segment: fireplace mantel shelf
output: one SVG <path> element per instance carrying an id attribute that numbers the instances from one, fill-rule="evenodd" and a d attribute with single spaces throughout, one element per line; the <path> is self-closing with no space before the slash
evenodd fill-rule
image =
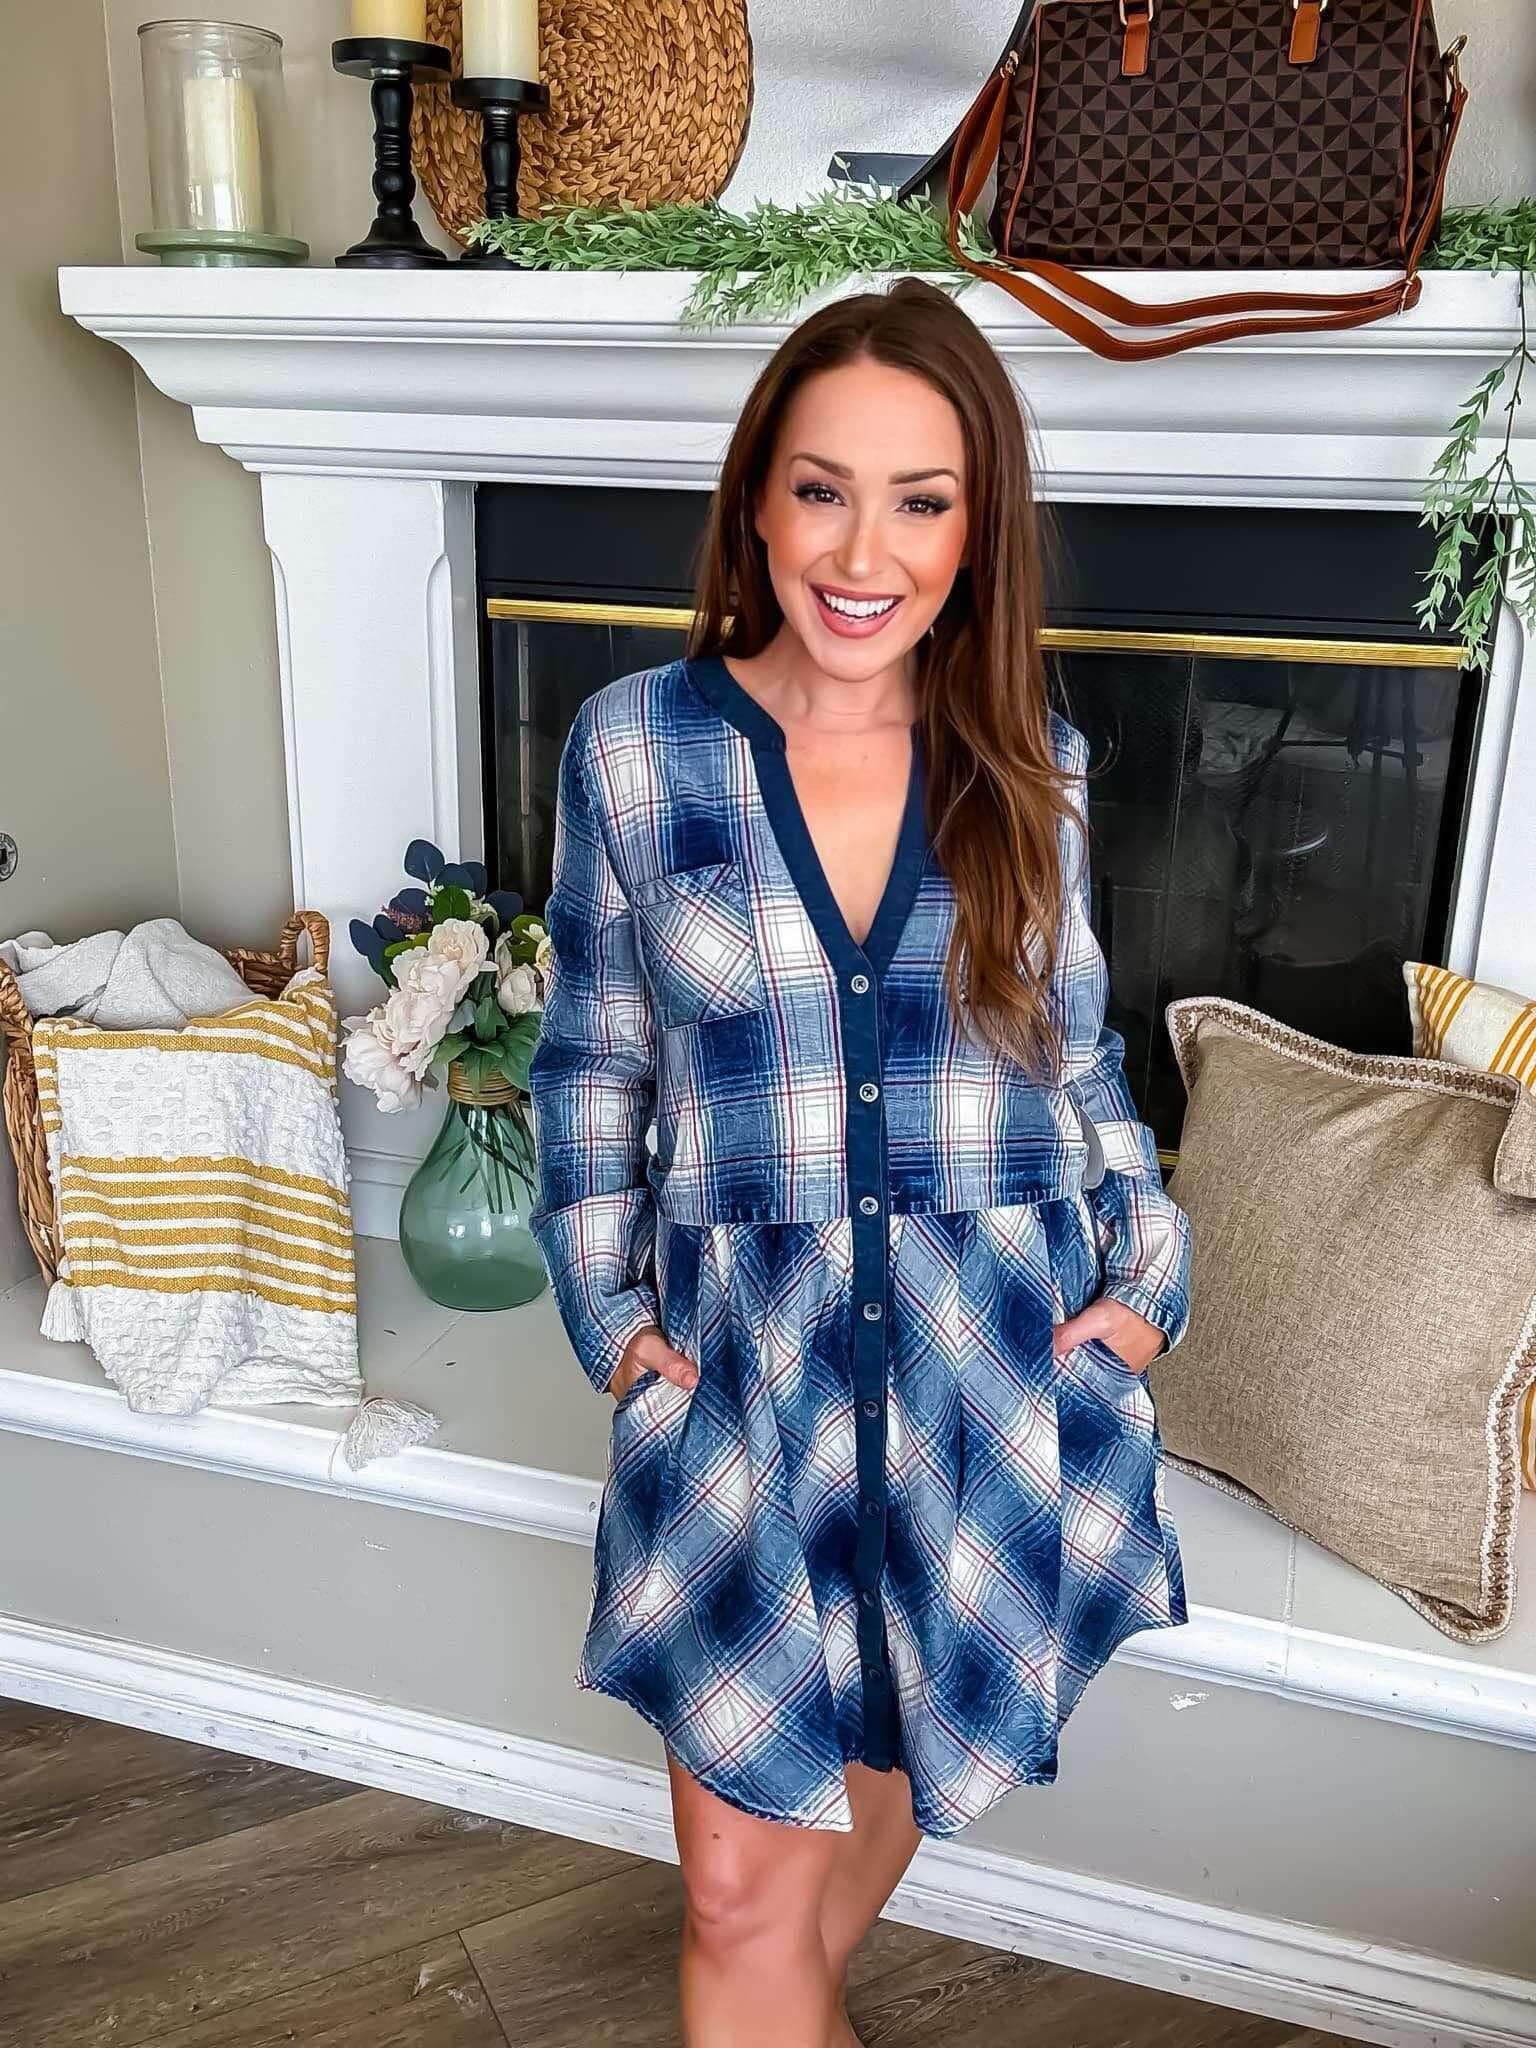
<path id="1" fill-rule="evenodd" d="M 806 301 L 791 320 L 703 330 L 679 325 L 695 273 L 373 273 L 318 268 L 212 271 L 139 265 L 61 268 L 60 299 L 65 313 L 128 351 L 161 392 L 192 407 L 198 434 L 255 471 L 709 488 L 748 384 L 786 332 L 816 304 L 859 288 L 857 280 Z M 1466 394 L 1519 338 L 1518 282 L 1514 273 L 1426 272 L 1419 306 L 1363 328 L 1226 341 L 1146 364 L 1113 364 L 1078 346 L 991 284 L 973 284 L 958 296 L 1011 366 L 1037 425 L 1043 489 L 1056 498 L 1404 506 L 1414 503 Z M 1151 304 L 1217 288 L 1215 273 L 1095 272 L 1097 278 Z M 1365 289 L 1387 273 L 1245 272 L 1233 275 L 1257 290 Z M 1536 411 L 1516 418 L 1516 469 L 1536 480 Z"/>

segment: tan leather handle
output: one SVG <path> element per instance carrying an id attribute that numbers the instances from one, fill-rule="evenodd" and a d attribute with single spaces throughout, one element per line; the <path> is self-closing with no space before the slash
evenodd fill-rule
<path id="1" fill-rule="evenodd" d="M 1121 75 L 1127 77 L 1144 76 L 1148 67 L 1152 23 L 1155 15 L 1155 0 L 1140 0 L 1145 11 L 1128 14 L 1126 0 L 1119 0 L 1120 17 L 1123 27 Z M 1299 66 L 1315 62 L 1320 41 L 1323 16 L 1331 0 L 1290 0 L 1293 18 L 1287 61 Z"/>
<path id="2" fill-rule="evenodd" d="M 1442 194 L 1451 151 L 1467 98 L 1452 53 L 1446 66 L 1452 93 L 1436 181 L 1427 197 L 1412 244 L 1405 253 L 1406 274 L 1388 285 L 1357 293 L 1245 292 L 1215 294 L 1148 307 L 1055 260 L 1001 257 L 996 261 L 975 262 L 959 245 L 959 218 L 972 208 L 998 155 L 1017 52 L 1012 49 L 980 90 L 956 132 L 948 186 L 947 239 L 951 253 L 965 270 L 995 283 L 1035 313 L 1104 358 L 1117 361 L 1151 360 L 1223 339 L 1358 326 L 1418 304 L 1423 282 L 1415 273 Z M 1080 305 L 1127 325 L 1158 326 L 1239 313 L 1256 315 L 1153 339 L 1127 339 L 1112 334 L 1074 304 L 1065 304 L 1028 280 L 1037 276 Z M 1309 317 L 1274 318 L 1275 312 L 1297 310 Z"/>

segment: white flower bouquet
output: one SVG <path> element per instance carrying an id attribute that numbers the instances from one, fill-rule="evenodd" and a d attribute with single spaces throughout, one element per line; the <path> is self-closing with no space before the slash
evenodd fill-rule
<path id="1" fill-rule="evenodd" d="M 547 928 L 512 891 L 486 891 L 486 869 L 478 862 L 448 863 L 435 845 L 418 838 L 407 847 L 403 869 L 418 885 L 399 892 L 369 924 L 355 918 L 349 926 L 353 942 L 387 985 L 390 993 L 367 1014 L 344 1018 L 344 1071 L 350 1079 L 370 1089 L 385 1113 L 416 1106 L 425 1087 L 437 1086 L 437 1069 L 455 1068 L 472 1091 L 498 1079 L 526 1093 L 528 1063 L 537 1039 L 552 951 Z"/>

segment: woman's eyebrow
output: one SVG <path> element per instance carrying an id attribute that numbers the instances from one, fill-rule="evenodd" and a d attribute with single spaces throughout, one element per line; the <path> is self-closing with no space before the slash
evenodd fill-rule
<path id="1" fill-rule="evenodd" d="M 949 475 L 958 486 L 959 478 L 956 472 L 947 467 L 893 473 L 889 480 L 893 485 L 923 481 L 943 475 Z M 806 451 L 798 451 L 790 460 L 804 459 L 812 462 L 843 478 L 849 478 L 854 474 L 851 469 L 834 461 Z"/>

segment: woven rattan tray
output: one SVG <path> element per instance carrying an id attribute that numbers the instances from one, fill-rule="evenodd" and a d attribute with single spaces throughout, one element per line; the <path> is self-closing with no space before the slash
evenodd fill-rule
<path id="1" fill-rule="evenodd" d="M 687 0 L 687 5 L 658 7 L 645 0 L 612 0 L 598 8 L 588 0 L 541 0 L 540 68 L 551 99 L 546 113 L 519 118 L 518 213 L 530 219 L 544 207 L 639 205 L 701 201 L 718 196 L 739 160 L 748 129 L 754 85 L 746 0 Z M 484 212 L 479 117 L 452 104 L 448 84 L 423 80 L 414 87 L 413 164 L 422 190 L 445 229 L 459 240 Z M 450 50 L 455 75 L 463 66 L 459 0 L 428 0 L 427 37 Z"/>

